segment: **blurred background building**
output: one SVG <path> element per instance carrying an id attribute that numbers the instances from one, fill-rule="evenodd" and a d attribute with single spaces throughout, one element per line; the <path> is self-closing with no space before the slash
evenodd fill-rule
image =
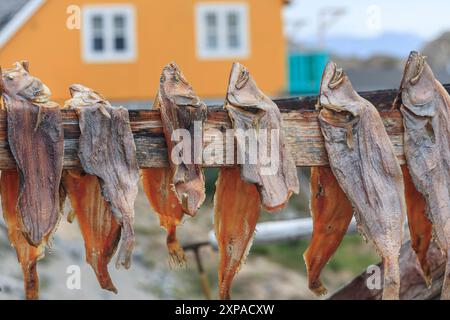
<path id="1" fill-rule="evenodd" d="M 82 83 L 97 90 L 113 101 L 148 105 L 156 93 L 162 68 L 171 61 L 176 61 L 199 95 L 206 100 L 224 98 L 232 61 L 240 61 L 249 68 L 263 90 L 272 95 L 279 95 L 285 90 L 286 70 L 286 47 L 283 31 L 282 10 L 287 0 L 242 0 L 238 1 L 182 0 L 28 0 L 0 0 L 0 61 L 4 67 L 19 59 L 26 59 L 30 61 L 33 74 L 38 75 L 52 90 L 54 99 L 60 102 L 68 98 L 68 86 L 73 83 Z M 73 18 L 79 13 L 81 20 Z"/>

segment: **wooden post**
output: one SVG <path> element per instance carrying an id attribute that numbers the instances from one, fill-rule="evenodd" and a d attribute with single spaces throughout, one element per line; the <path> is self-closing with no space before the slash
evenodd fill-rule
<path id="1" fill-rule="evenodd" d="M 197 269 L 199 275 L 200 283 L 202 290 L 205 296 L 206 300 L 211 300 L 212 298 L 211 291 L 208 279 L 207 274 L 204 268 L 200 253 L 201 248 L 205 246 L 210 246 L 209 242 L 199 242 L 201 243 L 197 243 L 184 246 L 183 249 L 185 251 L 193 251 L 195 258 Z"/>

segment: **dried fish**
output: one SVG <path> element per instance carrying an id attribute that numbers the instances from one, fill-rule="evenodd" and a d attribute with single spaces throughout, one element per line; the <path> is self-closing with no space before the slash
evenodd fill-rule
<path id="1" fill-rule="evenodd" d="M 120 240 L 121 232 L 121 228 L 111 210 L 109 205 L 102 195 L 99 181 L 96 176 L 90 175 L 81 170 L 67 170 L 63 171 L 62 185 L 64 192 L 69 198 L 72 210 L 68 216 L 68 220 L 71 224 L 76 217 L 85 243 L 86 261 L 92 266 L 101 287 L 106 290 L 116 293 L 118 292 L 111 279 L 108 269 L 108 265 L 116 251 Z M 79 85 L 73 85 L 70 89 L 74 97 L 65 104 L 65 108 L 72 108 L 77 107 L 82 108 L 97 105 L 101 113 L 108 118 L 111 119 L 110 115 L 107 111 L 106 107 L 111 107 L 110 103 L 98 93 Z"/>
<path id="2" fill-rule="evenodd" d="M 109 204 L 102 198 L 100 185 L 96 176 L 90 175 L 78 170 L 65 170 L 63 174 L 62 184 L 69 198 L 72 209 L 71 213 L 68 217 L 70 222 L 76 218 L 82 234 L 85 243 L 86 261 L 91 265 L 95 272 L 100 285 L 103 289 L 118 293 L 110 277 L 108 269 L 108 265 L 112 257 L 115 253 L 120 239 L 121 231 L 120 226 L 111 212 Z"/>
<path id="3" fill-rule="evenodd" d="M 21 229 L 29 243 L 37 248 L 45 242 L 56 229 L 60 217 L 59 198 L 59 188 L 63 165 L 64 139 L 60 109 L 57 104 L 49 101 L 50 91 L 40 80 L 30 75 L 28 71 L 28 63 L 16 63 L 15 68 L 6 70 L 2 76 L 2 86 L 4 103 L 7 109 L 8 125 L 8 141 L 19 171 L 20 183 L 18 206 L 21 222 Z"/>
<path id="4" fill-rule="evenodd" d="M 310 184 L 311 194 L 311 200 L 310 204 L 313 221 L 313 232 L 310 244 L 304 255 L 308 276 L 308 284 L 310 289 L 318 295 L 325 295 L 327 292 L 320 279 L 320 273 L 337 249 L 346 233 L 353 215 L 353 208 L 345 193 L 343 192 L 329 167 L 312 167 Z"/>
<path id="5" fill-rule="evenodd" d="M 237 139 L 238 156 L 243 155 L 240 162 L 242 179 L 246 182 L 256 184 L 261 196 L 263 208 L 271 212 L 283 208 L 292 194 L 299 192 L 299 183 L 295 164 L 287 148 L 281 128 L 282 124 L 281 114 L 276 104 L 269 99 L 258 87 L 246 68 L 238 63 L 234 63 L 230 78 L 225 107 L 228 112 L 237 135 L 241 132 L 258 141 L 258 153 L 253 153 L 245 141 Z M 265 159 L 268 152 L 271 160 Z"/>
<path id="6" fill-rule="evenodd" d="M 177 239 L 176 234 L 176 229 L 183 219 L 184 211 L 178 198 L 173 183 L 173 166 L 165 168 L 148 168 L 141 170 L 143 187 L 149 201 L 155 213 L 159 216 L 160 224 L 167 232 L 167 238 L 166 240 L 170 258 L 169 263 L 176 266 L 183 266 L 186 262 L 186 258 L 184 252 Z M 157 100 L 153 107 L 154 110 L 161 110 L 159 100 L 160 98 L 158 94 Z"/>
<path id="7" fill-rule="evenodd" d="M 130 266 L 131 254 L 134 247 L 135 239 L 133 226 L 134 220 L 134 203 L 138 193 L 139 169 L 136 157 L 136 149 L 129 122 L 128 111 L 122 107 L 113 107 L 97 93 L 92 90 L 81 85 L 72 85 L 70 91 L 73 99 L 66 101 L 66 107 L 75 109 L 78 115 L 81 134 L 79 142 L 79 157 L 83 168 L 86 173 L 97 176 L 99 180 L 103 197 L 107 202 L 112 212 L 121 226 L 121 242 L 116 267 L 124 266 L 127 270 Z M 79 101 L 83 101 L 85 103 L 80 106 Z M 109 113 L 109 117 L 104 114 Z"/>
<path id="8" fill-rule="evenodd" d="M 160 224 L 167 232 L 167 245 L 171 264 L 182 266 L 186 261 L 185 255 L 176 237 L 176 228 L 182 220 L 184 214 L 183 210 L 173 189 L 171 168 L 147 168 L 142 170 L 142 181 L 146 195 L 155 213 L 159 216 Z"/>
<path id="9" fill-rule="evenodd" d="M 185 213 L 193 217 L 205 199 L 205 184 L 204 177 L 197 150 L 202 148 L 202 145 L 197 147 L 195 141 L 196 135 L 202 135 L 202 132 L 195 132 L 195 126 L 197 122 L 201 126 L 207 117 L 207 107 L 195 93 L 176 64 L 173 62 L 164 67 L 161 77 L 159 91 L 154 108 L 160 108 L 163 127 L 165 137 L 168 148 L 169 161 L 173 176 L 172 183 L 173 183 L 176 195 L 180 202 Z M 175 145 L 172 139 L 175 132 L 180 129 L 189 131 L 191 140 L 189 144 L 189 154 L 185 154 L 183 149 L 178 151 L 181 161 L 174 161 L 173 156 Z M 200 136 L 198 140 L 202 141 L 202 136 Z"/>
<path id="10" fill-rule="evenodd" d="M 219 294 L 221 299 L 230 299 L 230 292 L 232 281 L 246 257 L 250 249 L 260 211 L 260 197 L 255 185 L 246 182 L 241 179 L 240 169 L 236 167 L 234 168 L 223 168 L 220 170 L 219 177 L 216 183 L 216 189 L 214 201 L 214 218 L 215 232 L 218 243 L 220 257 L 219 268 Z"/>
<path id="11" fill-rule="evenodd" d="M 433 226 L 433 231 L 438 245 L 447 258 L 447 264 L 441 298 L 450 300 L 450 189 L 450 125 L 449 118 L 450 98 L 447 92 L 435 78 L 431 69 L 426 62 L 424 56 L 412 51 L 406 64 L 398 98 L 396 105 L 400 103 L 400 110 L 403 116 L 403 121 L 405 129 L 404 136 L 404 149 L 410 174 L 417 189 L 424 197 L 427 204 L 427 212 Z"/>
<path id="12" fill-rule="evenodd" d="M 281 115 L 276 105 L 260 91 L 246 69 L 242 65 L 235 63 L 232 69 L 225 107 L 232 121 L 235 131 L 238 148 L 243 156 L 242 167 L 222 168 L 216 183 L 215 204 L 215 231 L 220 253 L 219 274 L 219 294 L 221 299 L 230 299 L 230 289 L 234 277 L 249 252 L 262 204 L 267 211 L 275 211 L 283 207 L 294 192 L 298 194 L 299 184 L 295 164 L 286 148 L 283 135 L 280 131 L 281 125 Z M 238 136 L 241 130 L 245 130 L 256 138 L 257 147 L 275 155 L 270 159 L 275 161 L 265 167 L 259 153 L 254 161 L 250 161 L 250 150 L 246 150 L 246 141 L 242 142 Z M 277 133 L 275 138 L 271 135 L 273 130 Z M 269 150 L 266 145 L 272 146 Z"/>
<path id="13" fill-rule="evenodd" d="M 353 214 L 353 207 L 344 192 L 343 192 L 329 167 L 312 167 L 311 172 L 311 209 L 313 221 L 313 233 L 310 245 L 304 255 L 308 273 L 309 288 L 319 296 L 328 293 L 319 278 L 321 272 L 340 244 L 347 230 Z M 431 239 L 431 224 L 426 215 L 426 204 L 424 198 L 416 189 L 411 179 L 407 166 L 403 165 L 402 169 L 405 187 L 405 194 L 409 226 L 411 237 L 411 245 L 417 255 L 423 271 L 424 278 L 429 286 L 431 283 L 431 271 L 427 259 L 427 254 Z"/>
<path id="14" fill-rule="evenodd" d="M 413 182 L 407 166 L 403 164 L 402 169 L 405 187 L 405 195 L 409 228 L 411 240 L 411 245 L 417 256 L 422 269 L 424 279 L 428 286 L 430 287 L 432 280 L 431 270 L 427 258 L 428 251 L 432 237 L 432 225 L 427 216 L 427 207 L 426 202 L 423 196 L 416 188 Z"/>
<path id="15" fill-rule="evenodd" d="M 18 210 L 17 201 L 19 194 L 19 176 L 16 170 L 1 171 L 0 185 L 2 202 L 3 215 L 8 229 L 8 237 L 17 254 L 18 260 L 22 269 L 24 280 L 24 286 L 26 299 L 31 300 L 39 299 L 39 280 L 37 272 L 37 261 L 41 259 L 44 255 L 46 241 L 37 247 L 31 246 L 22 233 L 21 217 Z"/>
<path id="16" fill-rule="evenodd" d="M 348 78 L 342 70 L 337 68 L 331 61 L 326 67 L 323 75 L 320 92 L 319 105 L 321 109 L 319 119 L 331 168 L 339 184 L 353 205 L 358 224 L 363 234 L 374 243 L 375 247 L 382 258 L 385 269 L 384 280 L 383 299 L 399 299 L 400 276 L 398 260 L 402 239 L 402 229 L 406 213 L 406 207 L 404 193 L 404 184 L 401 169 L 396 159 L 392 145 L 386 132 L 380 116 L 374 106 L 355 92 Z"/>

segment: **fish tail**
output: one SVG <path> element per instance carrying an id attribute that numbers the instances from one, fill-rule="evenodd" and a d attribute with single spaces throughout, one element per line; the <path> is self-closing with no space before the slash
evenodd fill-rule
<path id="1" fill-rule="evenodd" d="M 172 267 L 178 267 L 182 268 L 186 267 L 186 257 L 184 251 L 181 246 L 176 236 L 176 226 L 171 226 L 171 227 L 167 229 L 167 246 L 169 253 L 169 265 Z"/>
<path id="2" fill-rule="evenodd" d="M 239 271 L 241 266 L 241 261 L 235 261 L 229 256 L 229 260 L 225 261 L 225 264 L 229 266 L 220 269 L 218 274 L 219 278 L 219 300 L 231 300 L 231 287 L 234 279 L 236 275 Z M 224 263 L 221 260 L 222 265 Z"/>
<path id="3" fill-rule="evenodd" d="M 312 252 L 311 245 L 303 255 L 305 261 L 307 272 L 308 282 L 308 286 L 311 291 L 318 296 L 322 296 L 327 294 L 328 292 L 326 288 L 320 279 L 320 274 L 322 270 L 325 263 L 322 263 L 320 258 L 314 257 L 315 256 Z"/>
<path id="4" fill-rule="evenodd" d="M 108 269 L 108 259 L 100 255 L 96 255 L 92 257 L 91 256 L 91 261 L 89 261 L 94 270 L 99 283 L 102 289 L 104 289 L 112 292 L 116 294 L 118 293 L 118 291 L 114 285 L 110 276 Z"/>
<path id="5" fill-rule="evenodd" d="M 131 265 L 131 257 L 135 244 L 135 237 L 134 232 L 131 221 L 128 221 L 124 219 L 122 223 L 122 237 L 119 251 L 118 256 L 116 262 L 116 269 L 121 269 L 119 268 L 123 266 L 125 269 L 129 269 Z"/>
<path id="6" fill-rule="evenodd" d="M 428 262 L 427 255 L 427 253 L 430 241 L 421 241 L 421 239 L 413 239 L 415 240 L 412 244 L 412 248 L 416 253 L 421 267 L 422 273 L 422 275 L 426 284 L 428 288 L 431 287 L 432 283 L 432 279 L 431 268 Z M 426 243 L 424 245 L 424 242 L 428 242 Z"/>
<path id="7" fill-rule="evenodd" d="M 25 296 L 27 300 L 39 300 L 39 280 L 37 272 L 37 261 L 33 260 L 23 264 L 22 268 L 24 280 L 24 284 Z"/>
<path id="8" fill-rule="evenodd" d="M 383 258 L 384 272 L 384 285 L 382 297 L 383 300 L 399 300 L 400 294 L 400 274 L 398 260 L 398 256 L 392 256 Z"/>
<path id="9" fill-rule="evenodd" d="M 230 290 L 231 288 L 231 284 L 234 277 L 235 273 L 229 274 L 228 275 L 228 276 L 221 281 L 220 280 L 219 291 L 219 299 L 222 300 L 231 300 Z"/>

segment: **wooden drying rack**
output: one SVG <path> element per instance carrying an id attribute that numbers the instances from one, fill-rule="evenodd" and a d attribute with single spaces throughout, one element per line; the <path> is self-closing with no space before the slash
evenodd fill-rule
<path id="1" fill-rule="evenodd" d="M 317 118 L 318 112 L 314 109 L 317 102 L 317 96 L 304 97 L 275 100 L 282 113 L 284 123 L 283 128 L 287 143 L 298 167 L 318 166 L 327 165 L 328 161 Z M 133 132 L 137 149 L 137 156 L 140 168 L 157 167 L 164 167 L 168 165 L 166 144 L 163 135 L 159 111 L 143 110 L 129 110 L 131 128 Z M 370 101 L 379 111 L 400 163 L 404 164 L 403 143 L 403 127 L 401 115 L 398 111 L 392 111 L 391 106 L 397 94 L 397 89 L 363 92 L 359 94 Z M 63 114 L 65 145 L 64 168 L 81 168 L 77 154 L 79 133 L 78 119 L 74 111 L 68 110 L 62 110 Z M 214 139 L 207 140 L 213 135 L 209 129 L 217 129 L 223 132 L 231 127 L 231 123 L 227 114 L 220 106 L 210 106 L 207 120 L 204 126 L 205 145 Z M 7 139 L 6 111 L 0 111 L 0 170 L 15 168 L 15 162 L 10 152 Z M 450 92 L 450 84 L 446 84 L 445 89 Z M 214 165 L 209 167 L 218 167 Z"/>

